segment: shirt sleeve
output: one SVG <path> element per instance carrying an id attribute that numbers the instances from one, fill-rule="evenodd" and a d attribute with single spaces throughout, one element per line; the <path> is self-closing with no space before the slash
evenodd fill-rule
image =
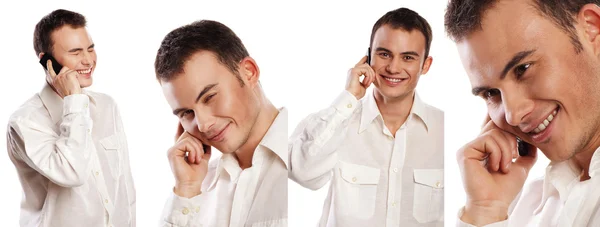
<path id="1" fill-rule="evenodd" d="M 162 221 L 161 226 L 166 227 L 196 227 L 200 226 L 199 214 L 202 210 L 201 203 L 202 205 L 205 197 L 204 193 L 191 198 L 187 198 L 178 196 L 172 192 L 163 210 Z"/>
<path id="2" fill-rule="evenodd" d="M 94 145 L 91 136 L 91 132 L 93 125 L 89 110 L 89 96 L 82 94 L 75 94 L 64 97 L 63 114 L 57 134 L 51 127 L 41 124 L 34 119 L 23 117 L 15 117 L 9 121 L 8 138 L 9 152 L 13 152 L 13 155 L 21 160 L 54 183 L 64 187 L 74 187 L 82 185 L 88 177 L 92 159 L 91 150 Z"/>
<path id="3" fill-rule="evenodd" d="M 461 208 L 458 214 L 456 225 L 458 227 L 478 227 L 464 222 L 460 219 L 462 216 L 464 212 L 464 208 L 465 207 Z M 481 227 L 508 227 L 508 220 L 505 220 L 503 221 L 492 223 Z"/>
<path id="4" fill-rule="evenodd" d="M 359 102 L 350 92 L 344 91 L 338 97 L 331 106 L 317 113 L 310 115 L 299 124 L 288 141 L 289 159 L 290 166 L 289 173 L 290 178 L 304 187 L 314 190 L 321 188 L 331 179 L 331 171 L 337 163 L 338 159 L 336 152 L 337 148 L 341 145 L 346 135 L 349 124 L 349 120 L 353 115 L 354 111 L 357 110 Z"/>

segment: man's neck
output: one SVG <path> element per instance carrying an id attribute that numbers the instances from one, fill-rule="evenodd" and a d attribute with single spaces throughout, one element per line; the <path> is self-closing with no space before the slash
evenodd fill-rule
<path id="1" fill-rule="evenodd" d="M 395 136 L 396 131 L 404 124 L 409 115 L 413 105 L 415 95 L 414 91 L 404 96 L 392 99 L 384 97 L 377 89 L 373 90 L 376 103 L 384 121 L 385 125 L 391 133 Z"/>
<path id="2" fill-rule="evenodd" d="M 250 132 L 249 136 L 246 142 L 236 151 L 234 153 L 238 160 L 239 164 L 242 169 L 248 168 L 252 166 L 252 160 L 255 150 L 258 146 L 269 129 L 277 116 L 279 112 L 275 106 L 263 95 L 262 98 L 262 102 L 258 116 L 256 121 L 253 127 Z"/>
<path id="3" fill-rule="evenodd" d="M 591 138 L 591 139 L 587 144 L 582 150 L 582 151 L 576 154 L 575 154 L 573 158 L 578 166 L 582 169 L 582 173 L 580 177 L 581 182 L 582 181 L 590 179 L 589 170 L 591 162 L 591 160 L 595 152 L 600 146 L 600 133 L 596 132 L 598 134 Z"/>

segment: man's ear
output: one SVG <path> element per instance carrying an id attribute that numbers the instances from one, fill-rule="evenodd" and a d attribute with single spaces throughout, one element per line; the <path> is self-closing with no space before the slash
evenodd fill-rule
<path id="1" fill-rule="evenodd" d="M 576 18 L 579 24 L 583 25 L 584 31 L 584 41 L 588 42 L 592 45 L 594 52 L 595 56 L 600 56 L 600 11 L 600 7 L 595 4 L 585 4 L 580 10 Z"/>
<path id="2" fill-rule="evenodd" d="M 38 59 L 40 59 L 46 54 L 44 52 L 40 52 L 38 55 Z"/>
<path id="3" fill-rule="evenodd" d="M 426 74 L 429 70 L 433 60 L 434 59 L 430 56 L 428 56 L 425 60 L 423 64 L 421 75 Z"/>
<path id="4" fill-rule="evenodd" d="M 244 78 L 244 80 L 248 82 L 248 85 L 252 87 L 253 88 L 259 85 L 260 71 L 258 66 L 254 59 L 248 56 L 243 59 L 240 63 L 240 76 Z"/>

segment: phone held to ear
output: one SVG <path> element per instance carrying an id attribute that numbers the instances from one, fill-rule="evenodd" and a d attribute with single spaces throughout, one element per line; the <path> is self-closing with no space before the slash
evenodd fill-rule
<path id="1" fill-rule="evenodd" d="M 529 144 L 525 142 L 521 139 L 518 136 L 517 139 L 517 144 L 519 156 L 527 156 L 529 154 L 529 150 L 530 148 Z"/>
<path id="2" fill-rule="evenodd" d="M 48 60 L 51 60 L 52 63 L 52 67 L 55 73 L 55 74 L 59 74 L 60 70 L 62 69 L 62 65 L 60 65 L 52 55 L 48 54 L 44 54 L 40 60 L 40 64 L 44 67 L 44 69 L 48 70 L 47 65 L 46 65 Z"/>
<path id="3" fill-rule="evenodd" d="M 366 62 L 369 66 L 371 63 L 371 50 L 369 46 L 367 53 L 367 60 Z"/>

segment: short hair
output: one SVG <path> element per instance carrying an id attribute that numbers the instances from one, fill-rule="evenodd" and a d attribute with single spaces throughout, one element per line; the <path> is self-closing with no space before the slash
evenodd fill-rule
<path id="1" fill-rule="evenodd" d="M 155 69 L 156 77 L 159 82 L 172 80 L 178 74 L 183 72 L 183 68 L 185 63 L 191 56 L 199 51 L 210 51 L 216 55 L 220 63 L 226 66 L 230 72 L 234 73 L 243 87 L 244 83 L 238 71 L 239 64 L 244 58 L 250 55 L 238 36 L 228 27 L 220 22 L 209 20 L 201 20 L 178 28 L 167 34 L 163 40 L 156 56 L 155 63 Z"/>
<path id="2" fill-rule="evenodd" d="M 47 53 L 52 53 L 54 41 L 51 38 L 51 33 L 65 26 L 69 26 L 72 28 L 78 28 L 85 27 L 87 22 L 85 17 L 81 14 L 67 10 L 62 9 L 58 9 L 45 16 L 36 24 L 34 32 L 34 37 L 33 42 L 36 55 L 38 55 L 42 52 Z"/>
<path id="3" fill-rule="evenodd" d="M 473 32 L 483 29 L 481 24 L 484 13 L 496 4 L 499 0 L 450 0 L 447 6 L 445 17 L 445 26 L 447 34 L 455 41 L 460 41 Z M 599 6 L 600 0 L 531 0 L 532 6 L 544 16 L 564 31 L 570 38 L 577 54 L 584 48 L 578 38 L 574 24 L 576 23 L 575 16 L 585 4 L 593 3 Z"/>
<path id="4" fill-rule="evenodd" d="M 372 47 L 373 42 L 376 31 L 381 27 L 385 25 L 389 25 L 394 29 L 402 29 L 410 32 L 416 29 L 420 31 L 425 37 L 425 57 L 429 57 L 429 52 L 432 41 L 432 31 L 430 26 L 428 22 L 421 16 L 417 13 L 407 8 L 399 8 L 388 12 L 377 20 L 372 29 L 370 40 L 370 47 Z"/>

